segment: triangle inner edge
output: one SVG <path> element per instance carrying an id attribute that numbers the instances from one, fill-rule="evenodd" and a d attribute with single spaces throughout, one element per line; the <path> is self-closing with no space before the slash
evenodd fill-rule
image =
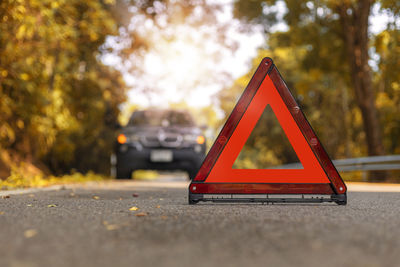
<path id="1" fill-rule="evenodd" d="M 304 168 L 292 146 L 286 134 L 283 130 L 274 112 L 269 104 L 265 108 L 257 123 L 245 143 L 234 163 L 231 169 L 280 169 L 279 166 L 286 165 L 286 169 L 302 169 Z"/>

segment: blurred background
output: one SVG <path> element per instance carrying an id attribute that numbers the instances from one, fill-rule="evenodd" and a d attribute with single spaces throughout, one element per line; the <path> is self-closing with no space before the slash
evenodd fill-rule
<path id="1" fill-rule="evenodd" d="M 101 179 L 109 175 L 118 136 L 134 111 L 154 108 L 185 110 L 192 115 L 197 126 L 207 125 L 203 130 L 209 148 L 263 57 L 271 57 L 289 86 L 331 158 L 344 166 L 341 173 L 346 180 L 361 181 L 400 182 L 400 115 L 400 2 L 385 0 L 336 1 L 328 0 L 319 1 L 175 0 L 159 1 L 145 0 L 1 0 L 0 5 L 0 175 L 2 187 L 37 185 L 64 179 Z M 263 116 L 235 164 L 240 168 L 257 168 L 292 163 L 297 160 L 273 116 Z"/>

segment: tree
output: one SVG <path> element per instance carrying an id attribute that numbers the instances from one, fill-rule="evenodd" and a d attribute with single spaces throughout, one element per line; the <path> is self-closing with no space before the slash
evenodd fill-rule
<path id="1" fill-rule="evenodd" d="M 98 59 L 101 53 L 100 48 L 108 35 L 118 35 L 118 22 L 115 15 L 112 11 L 113 1 L 107 0 L 102 1 L 92 0 L 82 2 L 78 0 L 65 1 L 61 0 L 56 1 L 44 0 L 16 1 L 7 0 L 0 2 L 0 147 L 15 159 L 10 164 L 25 162 L 46 171 L 61 173 L 69 172 L 73 168 L 84 171 L 91 169 L 101 172 L 107 171 L 108 156 L 111 152 L 116 120 L 119 112 L 118 105 L 124 101 L 126 88 L 120 73 L 102 64 Z"/>
<path id="2" fill-rule="evenodd" d="M 268 42 L 265 49 L 271 51 L 277 49 L 276 42 L 282 47 L 298 50 L 303 49 L 303 54 L 298 57 L 291 58 L 291 61 L 298 62 L 298 72 L 305 71 L 311 73 L 316 71 L 323 75 L 319 77 L 322 88 L 325 76 L 335 77 L 335 85 L 340 93 L 337 97 L 342 99 L 346 109 L 351 113 L 353 102 L 360 112 L 368 155 L 383 155 L 385 152 L 382 134 L 382 124 L 380 120 L 376 103 L 377 87 L 379 83 L 379 71 L 373 72 L 369 64 L 371 43 L 369 28 L 369 19 L 371 15 L 371 8 L 377 2 L 369 0 L 349 1 L 333 1 L 329 0 L 321 1 L 244 1 L 240 0 L 235 2 L 235 16 L 252 25 L 257 24 L 263 26 L 268 38 Z M 270 33 L 271 26 L 277 24 L 277 12 L 273 5 L 284 2 L 288 10 L 282 20 L 289 26 L 287 31 Z M 382 1 L 381 6 L 391 16 L 396 18 L 400 15 L 398 5 L 390 1 Z M 344 135 L 348 137 L 355 132 L 357 112 L 349 117 L 345 116 L 345 120 L 350 120 L 342 130 L 347 131 L 350 127 L 352 131 Z M 374 177 L 384 179 L 384 173 L 375 173 Z M 380 70 L 386 64 L 380 60 Z M 350 98 L 346 100 L 348 91 Z M 306 85 L 310 88 L 310 84 Z"/>
<path id="3" fill-rule="evenodd" d="M 336 11 L 339 15 L 342 28 L 342 37 L 347 57 L 347 63 L 350 67 L 352 86 L 355 93 L 355 98 L 362 114 L 364 129 L 366 136 L 369 155 L 382 155 L 386 152 L 383 145 L 382 132 L 382 128 L 378 116 L 378 112 L 375 103 L 375 92 L 373 91 L 372 76 L 371 70 L 368 62 L 370 58 L 369 55 L 369 44 L 368 29 L 371 7 L 374 1 L 368 0 L 361 0 L 354 2 L 332 2 L 332 9 Z"/>
<path id="4" fill-rule="evenodd" d="M 22 0 L 18 1 L 6 0 L 0 2 L 0 174 L 2 179 L 9 175 L 11 167 L 17 167 L 24 164 L 36 169 L 57 174 L 67 173 L 74 169 L 83 172 L 93 170 L 97 172 L 108 173 L 109 167 L 109 159 L 115 139 L 117 119 L 120 112 L 119 107 L 126 99 L 126 85 L 122 77 L 121 71 L 103 64 L 102 58 L 106 54 L 120 56 L 122 63 L 131 64 L 124 71 L 137 71 L 137 63 L 152 43 L 143 31 L 145 23 L 154 23 L 159 28 L 166 28 L 171 24 L 183 23 L 200 3 L 205 17 L 213 18 L 214 13 L 210 12 L 217 5 L 206 5 L 204 0 L 198 1 L 111 0 Z M 202 22 L 200 17 L 192 17 L 190 23 L 196 24 Z"/>

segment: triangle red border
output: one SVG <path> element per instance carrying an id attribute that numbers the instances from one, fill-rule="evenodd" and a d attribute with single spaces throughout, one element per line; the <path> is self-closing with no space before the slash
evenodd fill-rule
<path id="1" fill-rule="evenodd" d="M 232 112 L 206 157 L 198 173 L 189 187 L 191 193 L 275 193 L 288 194 L 293 193 L 316 194 L 346 194 L 346 186 L 301 110 L 270 58 L 264 58 Z M 304 168 L 300 169 L 232 169 L 232 166 L 247 140 L 265 108 L 269 103 Z"/>

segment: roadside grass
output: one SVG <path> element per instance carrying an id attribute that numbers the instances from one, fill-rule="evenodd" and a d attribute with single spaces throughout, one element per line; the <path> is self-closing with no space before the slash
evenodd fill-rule
<path id="1" fill-rule="evenodd" d="M 32 174 L 24 172 L 21 168 L 12 168 L 10 176 L 3 180 L 0 180 L 0 190 L 7 190 L 21 188 L 40 187 L 44 187 L 52 185 L 65 184 L 78 183 L 82 183 L 90 181 L 103 181 L 112 179 L 111 177 L 97 174 L 90 172 L 84 174 L 77 172 L 70 174 L 61 176 L 45 175 L 41 173 Z"/>
<path id="2" fill-rule="evenodd" d="M 61 176 L 46 175 L 41 172 L 35 171 L 34 172 L 30 171 L 22 165 L 20 167 L 14 166 L 11 169 L 11 174 L 5 179 L 0 179 L 0 190 L 9 190 L 21 188 L 46 187 L 46 186 L 67 184 L 76 183 L 83 183 L 91 181 L 105 181 L 114 179 L 113 177 L 99 174 L 89 171 L 88 173 L 84 174 L 77 172 Z M 136 180 L 152 180 L 156 179 L 160 175 L 155 171 L 142 170 L 138 170 L 133 173 L 132 178 Z"/>

